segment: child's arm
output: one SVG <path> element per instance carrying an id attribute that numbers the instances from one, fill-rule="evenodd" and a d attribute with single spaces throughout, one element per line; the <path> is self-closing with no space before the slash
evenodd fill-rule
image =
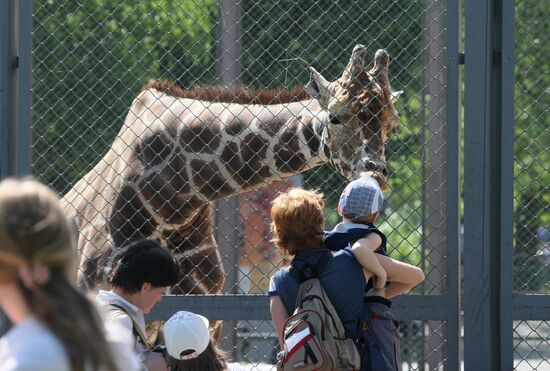
<path id="1" fill-rule="evenodd" d="M 356 241 L 352 246 L 352 251 L 355 257 L 364 269 L 368 270 L 375 276 L 374 281 L 374 288 L 381 289 L 385 287 L 387 275 L 386 271 L 377 258 L 377 254 L 373 252 L 380 247 L 382 240 L 380 236 L 376 233 L 369 233 L 367 236 Z"/>
<path id="2" fill-rule="evenodd" d="M 378 254 L 375 254 L 387 274 L 387 280 L 389 284 L 385 291 L 386 298 L 391 298 L 409 291 L 414 287 L 421 283 L 425 278 L 423 271 L 419 268 L 410 264 L 404 263 L 386 256 Z"/>

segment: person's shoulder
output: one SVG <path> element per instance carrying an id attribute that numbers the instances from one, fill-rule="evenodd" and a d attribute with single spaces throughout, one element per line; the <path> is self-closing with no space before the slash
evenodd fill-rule
<path id="1" fill-rule="evenodd" d="M 369 224 L 351 223 L 347 223 L 341 222 L 335 226 L 332 230 L 324 232 L 324 239 L 325 247 L 333 251 L 338 251 L 345 248 L 355 241 L 377 232 L 377 230 L 375 226 Z"/>
<path id="2" fill-rule="evenodd" d="M 115 322 L 105 322 L 106 339 L 108 344 L 112 351 L 113 357 L 116 364 L 120 370 L 138 371 L 143 369 L 141 361 L 134 349 L 134 342 L 131 331 L 123 326 Z"/>
<path id="3" fill-rule="evenodd" d="M 69 370 L 69 365 L 65 350 L 61 342 L 47 329 L 43 326 L 39 324 L 37 320 L 31 318 L 21 325 L 14 328 L 3 338 L 1 347 L 3 370 L 12 370 L 9 365 L 14 365 L 13 370 L 23 371 L 30 370 L 52 370 L 60 371 Z"/>
<path id="4" fill-rule="evenodd" d="M 269 296 L 277 296 L 280 294 L 279 291 L 283 283 L 289 276 L 289 271 L 290 267 L 288 266 L 276 272 L 270 279 L 268 293 Z"/>
<path id="5" fill-rule="evenodd" d="M 106 323 L 112 323 L 115 325 L 111 328 L 116 328 L 121 327 L 127 330 L 131 330 L 133 326 L 132 318 L 130 316 L 126 311 L 118 307 L 108 303 L 102 302 L 96 302 L 96 307 L 105 324 Z M 106 331 L 109 332 L 110 328 L 107 328 Z"/>

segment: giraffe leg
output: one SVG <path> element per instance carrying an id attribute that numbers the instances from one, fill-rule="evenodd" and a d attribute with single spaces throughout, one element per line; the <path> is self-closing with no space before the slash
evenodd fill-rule
<path id="1" fill-rule="evenodd" d="M 206 204 L 199 208 L 191 222 L 186 225 L 182 225 L 181 229 L 162 232 L 168 248 L 173 251 L 175 256 L 179 263 L 182 279 L 172 290 L 172 294 L 218 294 L 222 292 L 224 284 L 225 276 L 217 246 L 213 236 L 213 230 L 210 217 L 210 205 Z M 213 337 L 217 342 L 221 333 L 221 321 L 212 320 L 210 324 Z"/>
<path id="2" fill-rule="evenodd" d="M 209 236 L 201 245 L 196 248 L 186 252 L 176 254 L 176 257 L 179 261 L 180 268 L 183 278 L 172 290 L 172 294 L 218 294 L 222 292 L 225 279 L 225 276 L 217 246 L 212 236 Z M 213 340 L 218 341 L 221 335 L 222 321 L 211 320 L 210 323 Z"/>
<path id="3" fill-rule="evenodd" d="M 201 266 L 198 274 L 200 282 L 205 286 L 208 294 L 218 294 L 222 292 L 225 280 L 225 273 L 222 266 L 221 257 L 214 239 L 211 235 L 208 240 L 208 244 L 204 251 L 203 258 L 196 262 Z M 218 342 L 221 336 L 222 326 L 222 321 L 212 320 L 210 323 L 213 341 Z"/>

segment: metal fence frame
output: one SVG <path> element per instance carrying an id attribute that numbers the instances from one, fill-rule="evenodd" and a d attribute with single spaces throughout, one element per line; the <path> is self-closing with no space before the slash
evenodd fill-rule
<path id="1" fill-rule="evenodd" d="M 502 0 L 486 1 L 466 0 L 465 90 L 464 167 L 464 221 L 464 334 L 465 338 L 464 353 L 465 370 L 513 370 L 513 320 L 550 320 L 550 295 L 526 295 L 514 294 L 512 287 L 513 247 L 514 151 L 514 120 L 515 2 Z"/>
<path id="2" fill-rule="evenodd" d="M 513 168 L 514 108 L 514 1 L 496 0 L 465 0 L 464 158 L 464 327 L 464 366 L 466 370 L 513 370 L 513 320 L 550 320 L 550 295 L 515 295 L 512 290 L 513 198 L 514 172 Z M 460 124 L 461 57 L 460 48 L 460 2 L 447 1 L 447 52 L 446 56 L 447 86 L 446 181 L 447 195 L 457 195 L 448 201 L 446 209 L 446 293 L 442 295 L 412 295 L 395 298 L 395 312 L 400 319 L 446 320 L 445 346 L 446 350 L 446 369 L 457 370 L 461 369 L 460 268 L 460 143 L 462 138 Z M 30 0 L 0 2 L 0 178 L 25 175 L 30 172 L 31 94 L 31 30 L 32 8 Z M 193 311 L 199 311 L 212 318 L 226 320 L 270 320 L 268 298 L 263 295 L 221 295 L 200 297 L 167 297 L 151 315 L 151 319 L 164 319 L 183 306 Z"/>
<path id="3" fill-rule="evenodd" d="M 461 340 L 460 296 L 461 288 L 460 279 L 452 279 L 460 277 L 460 144 L 461 137 L 460 112 L 460 65 L 463 59 L 459 49 L 460 41 L 460 2 L 446 1 L 447 8 L 446 29 L 447 43 L 445 68 L 447 72 L 446 118 L 445 186 L 446 204 L 445 214 L 446 222 L 445 238 L 446 264 L 447 279 L 445 293 L 440 295 L 408 295 L 394 298 L 392 308 L 399 320 L 445 321 L 445 347 L 446 363 L 448 370 L 460 370 Z M 148 318 L 155 320 L 166 319 L 180 308 L 184 307 L 191 311 L 203 313 L 208 318 L 223 320 L 271 320 L 269 308 L 269 298 L 264 295 L 208 295 L 204 296 L 169 296 L 153 309 Z M 230 6 L 225 0 L 221 4 L 223 23 L 227 29 L 224 33 L 221 59 L 220 80 L 233 84 L 239 75 L 237 60 L 239 51 L 231 50 L 235 45 L 234 38 L 228 37 L 228 32 L 234 32 L 238 23 L 238 2 L 231 2 Z M 225 209 L 223 205 L 221 211 L 226 219 L 232 217 L 226 212 L 237 209 L 232 205 Z M 231 231 L 223 231 L 222 235 L 232 235 Z M 234 334 L 229 340 L 231 346 L 235 340 Z M 220 246 L 221 251 L 227 251 L 227 247 Z"/>
<path id="4" fill-rule="evenodd" d="M 31 41 L 32 21 L 32 1 L 26 0 L 24 1 L 5 1 L 0 4 L 0 179 L 9 176 L 22 176 L 30 173 L 31 165 L 31 77 L 32 45 Z"/>

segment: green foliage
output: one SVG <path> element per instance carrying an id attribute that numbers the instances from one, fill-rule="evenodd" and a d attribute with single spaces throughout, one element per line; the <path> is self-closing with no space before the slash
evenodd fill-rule
<path id="1" fill-rule="evenodd" d="M 90 0 L 81 2 L 67 1 L 39 2 L 34 8 L 34 69 L 33 142 L 34 172 L 61 193 L 65 192 L 99 160 L 115 137 L 134 98 L 149 79 L 171 78 L 186 87 L 200 82 L 208 85 L 212 80 L 214 34 L 213 30 L 217 2 L 213 0 L 161 1 L 127 1 L 121 2 Z"/>
<path id="2" fill-rule="evenodd" d="M 218 2 L 214 0 L 129 0 L 122 2 L 99 0 L 72 1 L 50 0 L 36 3 L 34 7 L 33 136 L 34 173 L 63 194 L 101 158 L 118 132 L 133 98 L 150 78 L 170 78 L 185 87 L 215 83 L 215 43 Z M 422 258 L 423 221 L 426 211 L 422 201 L 430 190 L 423 189 L 427 151 L 424 144 L 433 134 L 425 126 L 428 115 L 426 85 L 434 77 L 426 73 L 426 12 L 422 1 L 405 2 L 304 0 L 255 1 L 243 0 L 241 22 L 242 68 L 241 83 L 257 87 L 276 88 L 304 85 L 309 79 L 307 65 L 312 64 L 329 79 L 336 79 L 346 64 L 353 46 L 358 43 L 366 44 L 368 50 L 367 63 L 371 64 L 376 48 L 386 48 L 392 56 L 390 75 L 393 89 L 406 91 L 397 105 L 401 121 L 399 131 L 390 138 L 386 147 L 390 189 L 386 194 L 385 210 L 379 227 L 389 236 L 393 256 L 418 264 Z M 515 227 L 514 282 L 517 290 L 532 291 L 548 290 L 550 270 L 534 258 L 540 247 L 535 235 L 538 227 L 550 225 L 549 164 L 550 118 L 548 114 L 549 50 L 545 32 L 550 28 L 548 14 L 550 6 L 543 2 L 529 0 L 516 3 L 516 48 Z M 339 195 L 346 181 L 326 165 L 304 173 L 305 187 L 322 190 L 327 200 L 327 228 L 340 220 L 335 210 Z M 437 19 L 443 21 L 446 15 L 443 10 Z"/>
<path id="3" fill-rule="evenodd" d="M 514 271 L 514 288 L 519 291 L 536 292 L 550 292 L 550 268 L 542 264 L 536 256 L 542 246 L 537 237 L 537 230 L 543 226 L 550 227 L 550 174 L 547 169 L 550 162 L 550 115 L 548 114 L 550 77 L 550 63 L 548 59 L 550 47 L 546 39 L 550 24 L 549 14 L 550 7 L 548 3 L 528 0 L 516 3 L 516 55 L 515 78 L 515 179 L 514 200 L 515 222 Z"/>

